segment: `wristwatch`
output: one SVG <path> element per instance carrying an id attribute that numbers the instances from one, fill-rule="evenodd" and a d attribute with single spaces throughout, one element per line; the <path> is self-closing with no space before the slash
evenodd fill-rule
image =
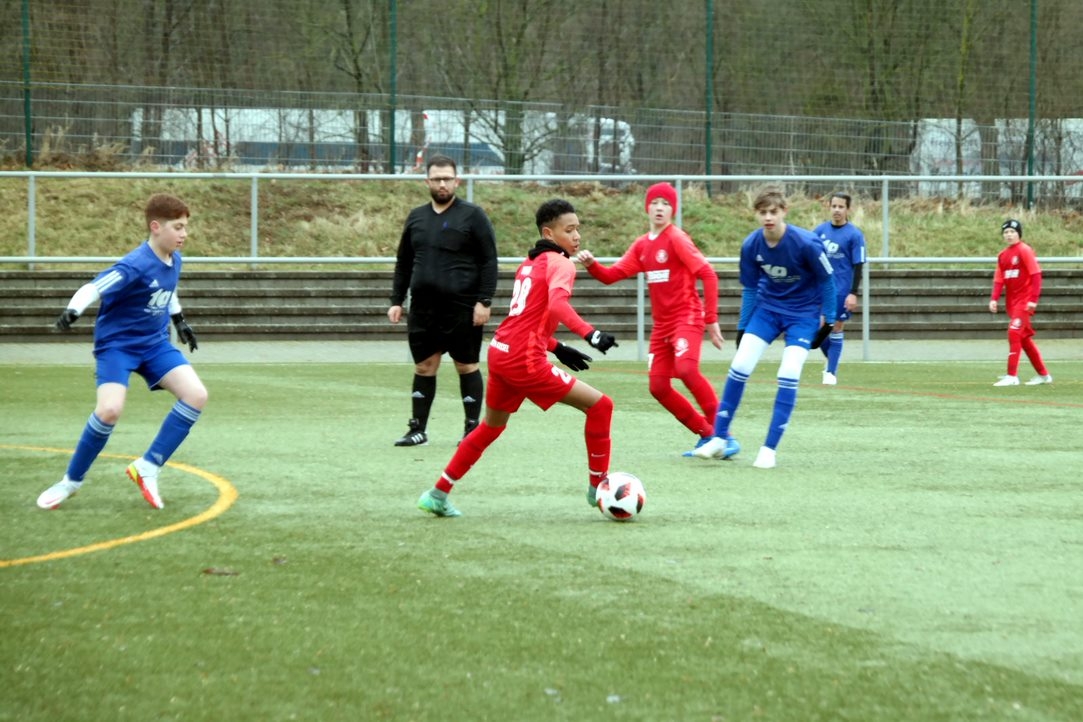
<path id="1" fill-rule="evenodd" d="M 492 304 L 492 298 L 482 298 L 477 301 L 486 308 L 490 308 Z"/>

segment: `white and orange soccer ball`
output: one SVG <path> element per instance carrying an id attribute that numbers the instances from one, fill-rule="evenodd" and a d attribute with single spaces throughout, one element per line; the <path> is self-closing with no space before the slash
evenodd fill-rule
<path id="1" fill-rule="evenodd" d="M 637 517 L 644 507 L 646 495 L 642 482 L 635 476 L 626 472 L 611 472 L 606 480 L 601 481 L 597 489 L 597 505 L 602 514 L 613 521 L 629 521 Z"/>

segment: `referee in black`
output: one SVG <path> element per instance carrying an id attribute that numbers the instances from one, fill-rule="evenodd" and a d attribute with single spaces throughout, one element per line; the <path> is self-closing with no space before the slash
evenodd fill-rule
<path id="1" fill-rule="evenodd" d="M 406 434 L 395 442 L 395 446 L 414 446 L 428 444 L 427 425 L 435 393 L 438 369 L 444 352 L 450 355 L 458 372 L 465 417 L 464 436 L 479 424 L 485 385 L 478 365 L 484 325 L 490 319 L 492 298 L 496 290 L 498 267 L 495 235 L 489 218 L 479 206 L 454 196 L 459 183 L 455 160 L 443 155 L 433 155 L 425 167 L 431 202 L 413 209 L 407 217 L 398 248 L 388 315 L 391 324 L 401 322 L 408 291 L 411 300 L 407 317 L 408 342 L 415 365 L 412 390 L 412 414 Z"/>

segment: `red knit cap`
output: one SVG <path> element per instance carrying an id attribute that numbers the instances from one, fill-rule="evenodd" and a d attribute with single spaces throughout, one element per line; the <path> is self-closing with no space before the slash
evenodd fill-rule
<path id="1" fill-rule="evenodd" d="M 673 210 L 675 216 L 678 208 L 676 189 L 671 184 L 664 182 L 652 185 L 647 189 L 645 203 L 645 208 L 649 211 L 650 203 L 656 198 L 663 198 L 669 203 Z"/>

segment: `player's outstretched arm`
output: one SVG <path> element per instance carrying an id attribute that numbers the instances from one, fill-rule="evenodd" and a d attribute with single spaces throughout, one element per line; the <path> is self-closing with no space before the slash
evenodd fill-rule
<path id="1" fill-rule="evenodd" d="M 610 348 L 620 346 L 613 335 L 596 329 L 593 329 L 583 336 L 589 345 L 605 354 Z"/>
<path id="2" fill-rule="evenodd" d="M 65 332 L 70 331 L 72 324 L 78 319 L 80 314 L 73 309 L 69 308 L 64 310 L 53 324 L 56 330 Z"/>
<path id="3" fill-rule="evenodd" d="M 70 330 L 73 323 L 79 318 L 89 305 L 100 299 L 100 294 L 96 286 L 92 283 L 87 283 L 78 289 L 68 303 L 66 308 L 53 325 L 57 330 L 66 332 Z"/>
<path id="4" fill-rule="evenodd" d="M 573 371 L 582 371 L 590 369 L 588 362 L 594 361 L 592 357 L 584 353 L 573 347 L 558 342 L 553 352 L 559 361 Z"/>

